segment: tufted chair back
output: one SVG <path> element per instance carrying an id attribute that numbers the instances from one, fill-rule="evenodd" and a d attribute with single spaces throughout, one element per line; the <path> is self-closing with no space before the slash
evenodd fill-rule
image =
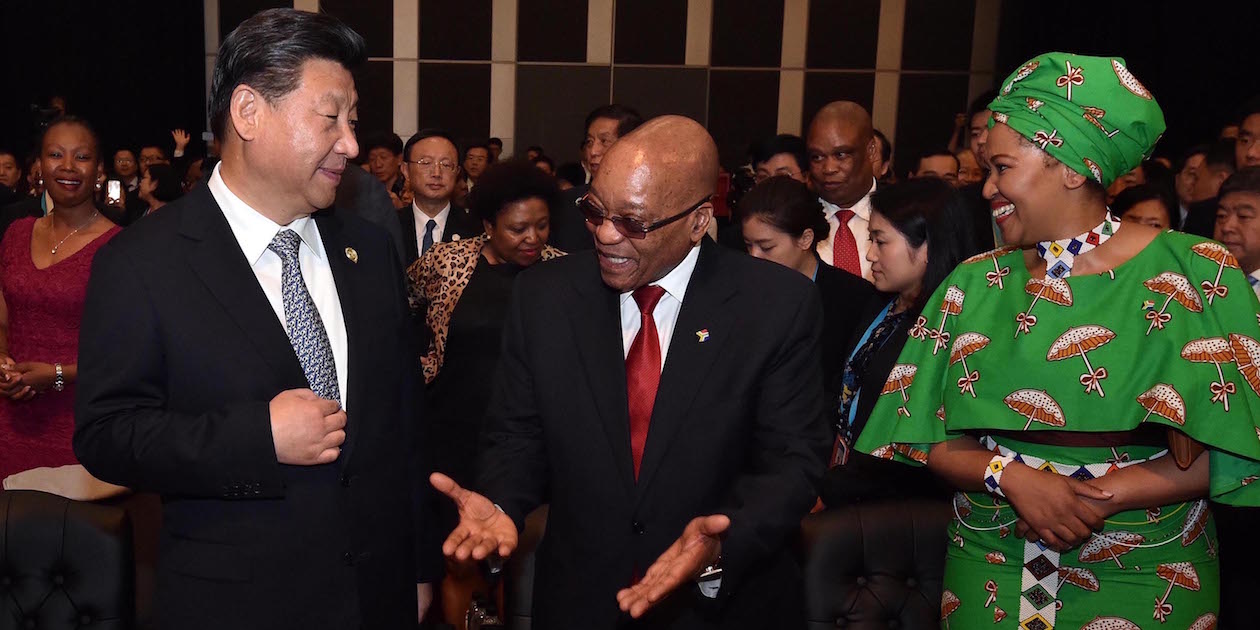
<path id="1" fill-rule="evenodd" d="M 934 629 L 940 627 L 939 613 L 947 541 L 946 528 L 951 516 L 948 502 L 928 499 L 898 499 L 885 502 L 861 503 L 809 515 L 802 523 L 803 564 L 808 627 L 812 630 L 839 628 L 852 630 L 883 629 Z"/>
<path id="2" fill-rule="evenodd" d="M 134 579 L 131 524 L 122 508 L 74 501 L 54 495 L 32 491 L 0 491 L 0 630 L 129 629 L 133 627 Z"/>

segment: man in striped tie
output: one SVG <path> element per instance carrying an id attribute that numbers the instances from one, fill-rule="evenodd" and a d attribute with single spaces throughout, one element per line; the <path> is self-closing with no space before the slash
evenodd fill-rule
<path id="1" fill-rule="evenodd" d="M 245 21 L 224 40 L 214 68 L 209 111 L 224 154 L 207 182 L 98 252 L 87 293 L 80 347 L 75 449 L 84 466 L 101 479 L 161 495 L 163 508 L 155 608 L 158 628 L 188 630 L 231 628 L 381 629 L 414 627 L 428 600 L 440 557 L 421 528 L 427 524 L 423 462 L 416 457 L 418 363 L 410 349 L 407 309 L 396 255 L 386 231 L 333 205 L 338 182 L 359 150 L 354 134 L 358 99 L 351 69 L 367 57 L 363 38 L 331 15 L 272 8 Z"/>
<path id="2" fill-rule="evenodd" d="M 704 128 L 690 119 L 669 115 L 649 121 L 610 147 L 581 206 L 597 248 L 527 270 L 518 277 L 504 332 L 504 354 L 487 416 L 477 493 L 459 487 L 449 478 L 434 474 L 433 483 L 459 505 L 460 521 L 443 550 L 459 561 L 513 553 L 526 515 L 545 502 L 551 504 L 535 574 L 533 628 L 788 628 L 803 625 L 799 570 L 785 546 L 814 502 L 813 481 L 821 475 L 829 442 L 823 414 L 819 344 L 821 321 L 819 298 L 809 279 L 789 269 L 722 248 L 705 237 L 718 175 L 717 148 Z"/>

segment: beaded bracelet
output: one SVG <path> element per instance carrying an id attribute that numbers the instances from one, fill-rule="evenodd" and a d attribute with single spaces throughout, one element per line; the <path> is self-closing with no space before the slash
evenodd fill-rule
<path id="1" fill-rule="evenodd" d="M 1000 486 L 1000 482 L 1004 471 L 1014 460 L 1014 456 L 1005 456 L 997 453 L 989 462 L 985 470 L 983 478 L 985 485 L 987 491 L 997 496 L 1006 498 Z"/>

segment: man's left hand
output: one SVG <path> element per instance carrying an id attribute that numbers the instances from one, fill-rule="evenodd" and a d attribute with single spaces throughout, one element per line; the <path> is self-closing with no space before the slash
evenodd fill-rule
<path id="1" fill-rule="evenodd" d="M 416 587 L 417 591 L 418 611 L 418 623 L 423 623 L 428 613 L 434 598 L 434 585 L 431 583 L 417 583 Z"/>
<path id="2" fill-rule="evenodd" d="M 642 580 L 631 587 L 618 591 L 617 599 L 621 610 L 629 613 L 632 618 L 639 618 L 682 584 L 692 582 L 705 568 L 716 562 L 720 555 L 721 545 L 720 536 L 731 526 L 729 517 L 719 514 L 694 518 L 687 526 L 682 534 L 647 570 Z"/>

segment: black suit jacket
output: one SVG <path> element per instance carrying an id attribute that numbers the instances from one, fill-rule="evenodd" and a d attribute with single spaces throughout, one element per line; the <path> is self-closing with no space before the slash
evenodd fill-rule
<path id="1" fill-rule="evenodd" d="M 456 235 L 460 239 L 472 238 L 484 232 L 484 228 L 481 224 L 467 209 L 461 208 L 452 204 L 443 233 L 441 242 L 454 242 Z M 423 234 L 423 226 L 417 226 L 414 213 L 411 205 L 397 210 L 396 213 L 402 236 L 403 246 L 404 269 L 410 267 L 420 256 L 417 238 L 418 234 Z"/>
<path id="2" fill-rule="evenodd" d="M 586 226 L 585 218 L 576 205 L 579 198 L 589 192 L 589 185 L 585 184 L 561 192 L 561 207 L 552 210 L 551 219 L 551 226 L 548 244 L 568 253 L 591 250 L 595 247 L 594 236 Z"/>
<path id="3" fill-rule="evenodd" d="M 373 176 L 359 168 L 347 164 L 337 189 L 334 207 L 357 216 L 382 228 L 390 235 L 400 264 L 405 246 L 405 241 L 395 219 L 396 211 L 387 191 L 383 184 Z M 212 173 L 213 166 L 205 166 L 206 173 Z"/>
<path id="4" fill-rule="evenodd" d="M 1219 203 L 1217 197 L 1192 203 L 1187 207 L 1188 213 L 1186 219 L 1180 231 L 1208 238 L 1214 238 L 1214 231 L 1217 211 Z"/>
<path id="5" fill-rule="evenodd" d="M 822 358 L 825 399 L 827 405 L 835 405 L 839 391 L 840 376 L 848 357 L 847 349 L 853 336 L 862 332 L 856 329 L 865 316 L 871 302 L 878 294 L 873 285 L 860 277 L 826 264 L 819 260 L 815 285 L 821 297 L 824 322 L 822 337 Z"/>
<path id="6" fill-rule="evenodd" d="M 638 480 L 633 476 L 618 293 L 603 284 L 594 252 L 584 252 L 534 266 L 518 277 L 504 332 L 504 350 L 484 430 L 478 487 L 521 527 L 526 514 L 543 502 L 551 502 L 546 532 L 537 552 L 533 616 L 535 628 L 610 628 L 629 619 L 618 610 L 614 594 L 649 567 L 695 516 L 724 513 L 733 521 L 722 544 L 724 576 L 718 600 L 703 600 L 694 585 L 685 584 L 635 627 L 702 628 L 785 628 L 800 616 L 799 571 L 785 546 L 816 498 L 813 483 L 821 473 L 829 441 L 823 416 L 818 352 L 821 323 L 819 300 L 808 279 L 784 267 L 725 250 L 705 239 L 667 352 Z"/>
<path id="7" fill-rule="evenodd" d="M 822 500 L 827 507 L 841 507 L 853 503 L 915 497 L 946 497 L 951 492 L 947 485 L 937 476 L 925 467 L 909 466 L 854 451 L 844 466 L 830 468 L 824 476 L 819 493 Z M 869 418 L 879 397 L 879 393 L 908 340 L 908 332 L 917 318 L 913 312 L 903 317 L 880 350 L 871 358 L 861 376 L 861 394 L 858 399 L 854 417 L 855 436 L 859 434 Z M 877 298 L 869 301 L 861 316 L 852 336 L 844 347 L 842 361 L 846 362 L 867 329 L 894 296 L 879 293 Z M 836 393 L 838 399 L 830 401 L 829 413 L 834 414 L 838 408 L 841 374 L 837 373 L 836 380 L 831 387 Z"/>
<path id="8" fill-rule="evenodd" d="M 416 362 L 399 340 L 407 335 L 405 298 L 396 256 L 386 233 L 352 216 L 325 211 L 315 215 L 343 310 L 348 342 L 348 434 L 337 462 L 312 468 L 278 464 L 270 430 L 269 401 L 283 390 L 309 387 L 288 339 L 208 187 L 202 186 L 116 237 L 95 256 L 81 331 L 74 445 L 81 462 L 99 479 L 163 495 L 163 518 L 157 580 L 157 617 L 162 628 L 404 628 L 416 623 L 416 511 L 425 499 L 422 463 L 414 456 Z M 345 249 L 354 248 L 358 262 L 352 262 Z"/>

